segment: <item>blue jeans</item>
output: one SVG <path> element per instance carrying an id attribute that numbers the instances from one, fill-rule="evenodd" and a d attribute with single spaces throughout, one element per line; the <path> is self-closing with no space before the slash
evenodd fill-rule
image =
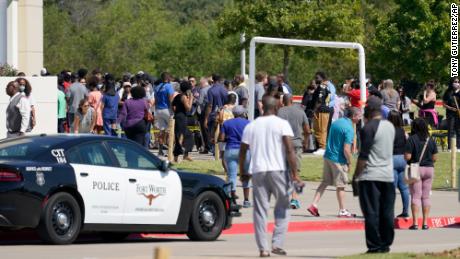
<path id="1" fill-rule="evenodd" d="M 228 182 L 232 183 L 232 191 L 236 191 L 237 183 L 237 178 L 239 167 L 239 149 L 226 149 L 224 153 L 224 159 L 227 165 L 227 172 Z M 245 164 L 245 170 L 247 171 L 249 168 L 250 160 L 250 156 L 249 152 L 247 152 Z M 249 183 L 247 183 L 249 182 L 243 183 L 243 188 L 249 188 Z"/>
<path id="2" fill-rule="evenodd" d="M 106 135 L 113 136 L 117 136 L 116 132 L 115 131 L 112 127 L 112 124 L 116 123 L 116 119 L 108 119 L 104 118 L 103 120 L 103 124 L 104 134 Z"/>
<path id="3" fill-rule="evenodd" d="M 408 213 L 409 199 L 409 190 L 407 185 L 404 181 L 404 173 L 406 165 L 406 162 L 404 158 L 404 155 L 395 155 L 393 156 L 394 178 L 394 186 L 399 189 L 401 195 L 403 206 L 403 213 Z"/>
<path id="4" fill-rule="evenodd" d="M 208 132 L 209 142 L 211 143 L 211 140 L 214 139 L 215 135 L 216 125 L 215 126 L 216 122 L 215 114 L 213 118 L 210 114 L 208 121 Z M 214 154 L 215 145 L 213 144 L 210 144 L 210 149 L 209 151 Z"/>
<path id="5" fill-rule="evenodd" d="M 74 132 L 74 122 L 75 114 L 69 112 L 67 115 L 68 124 L 69 128 L 69 131 L 72 135 Z"/>

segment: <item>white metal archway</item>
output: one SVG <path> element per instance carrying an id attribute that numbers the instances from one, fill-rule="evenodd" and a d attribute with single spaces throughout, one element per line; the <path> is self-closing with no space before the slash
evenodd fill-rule
<path id="1" fill-rule="evenodd" d="M 249 72 L 249 119 L 252 120 L 254 119 L 255 98 L 255 67 L 256 57 L 255 53 L 256 47 L 256 43 L 275 44 L 279 45 L 302 46 L 314 47 L 337 48 L 357 49 L 359 53 L 359 73 L 360 87 L 361 91 L 360 95 L 362 103 L 366 103 L 366 94 L 365 71 L 365 54 L 363 46 L 359 43 L 345 42 L 317 41 L 311 40 L 304 40 L 288 39 L 280 38 L 258 37 L 253 37 L 250 43 Z"/>

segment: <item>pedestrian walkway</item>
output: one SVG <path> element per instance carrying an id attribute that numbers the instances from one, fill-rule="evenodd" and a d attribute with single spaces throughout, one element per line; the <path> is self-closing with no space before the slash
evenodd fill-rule
<path id="1" fill-rule="evenodd" d="M 291 221 L 339 220 L 351 220 L 349 219 L 337 218 L 338 210 L 338 204 L 334 187 L 328 187 L 323 196 L 319 204 L 319 209 L 320 217 L 315 217 L 310 214 L 307 209 L 311 202 L 319 182 L 307 182 L 303 192 L 299 197 L 301 208 L 296 210 L 291 210 Z M 449 191 L 432 191 L 432 206 L 430 216 L 432 217 L 449 216 L 455 216 L 460 217 L 460 205 L 457 192 Z M 357 214 L 357 218 L 360 219 L 362 215 L 357 197 L 353 197 L 352 193 L 351 186 L 347 186 L 346 191 L 346 196 L 345 207 L 351 212 Z M 242 217 L 235 218 L 234 223 L 241 223 L 252 222 L 252 208 L 242 208 Z M 395 207 L 395 215 L 402 213 L 402 204 L 398 191 L 397 193 Z M 238 196 L 243 198 L 242 188 L 238 188 L 237 191 Z M 274 220 L 271 212 L 269 220 Z M 271 208 L 272 210 L 274 205 L 272 201 Z M 240 199 L 239 203 L 243 202 Z"/>
<path id="2" fill-rule="evenodd" d="M 310 214 L 307 209 L 311 202 L 319 182 L 305 182 L 306 184 L 304 191 L 299 197 L 301 208 L 296 210 L 291 210 L 291 222 L 307 222 L 316 221 L 328 224 L 329 228 L 335 227 L 344 229 L 351 228 L 356 228 L 356 224 L 352 223 L 357 220 L 363 221 L 362 213 L 359 204 L 359 198 L 353 197 L 352 193 L 351 186 L 346 186 L 346 196 L 345 207 L 352 213 L 358 214 L 355 219 L 337 218 L 338 210 L 338 204 L 336 196 L 335 187 L 328 187 L 323 196 L 319 205 L 319 209 L 320 217 L 315 217 Z M 434 225 L 444 225 L 456 217 L 460 217 L 460 208 L 459 195 L 457 191 L 432 191 L 432 206 L 430 216 L 437 219 L 433 219 Z M 252 208 L 241 208 L 242 216 L 234 219 L 233 224 L 248 223 L 252 223 Z M 191 155 L 194 160 L 202 160 L 209 161 L 214 159 L 211 153 L 204 155 L 197 152 L 192 152 Z M 395 202 L 395 215 L 399 215 L 402 211 L 402 203 L 398 190 Z M 396 222 L 396 227 L 407 228 L 412 221 L 402 219 Z M 237 203 L 242 204 L 242 198 L 243 196 L 242 189 L 239 185 L 237 189 L 237 194 L 240 198 Z M 308 226 L 302 225 L 303 229 L 313 229 L 317 228 L 317 223 Z M 271 223 L 274 220 L 272 211 L 268 218 Z M 302 157 L 311 157 L 311 154 L 303 154 Z M 274 202 L 272 200 L 271 207 L 273 211 Z M 347 222 L 339 225 L 335 222 Z M 359 221 L 359 226 L 363 223 Z"/>

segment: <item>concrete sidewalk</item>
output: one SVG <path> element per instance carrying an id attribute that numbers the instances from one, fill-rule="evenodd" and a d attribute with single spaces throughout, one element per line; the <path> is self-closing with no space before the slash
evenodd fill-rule
<path id="1" fill-rule="evenodd" d="M 318 206 L 320 215 L 320 217 L 313 217 L 307 210 L 312 200 L 319 183 L 315 182 L 305 182 L 306 184 L 303 193 L 298 197 L 301 204 L 301 208 L 296 210 L 291 210 L 291 221 L 307 221 L 330 220 L 351 220 L 349 219 L 337 218 L 338 210 L 338 204 L 334 187 L 329 187 L 325 192 Z M 453 216 L 460 217 L 460 204 L 458 200 L 458 193 L 451 191 L 432 191 L 432 207 L 430 217 Z M 351 186 L 346 187 L 346 199 L 345 204 L 347 209 L 351 212 L 357 214 L 357 219 L 362 218 L 362 213 L 359 205 L 359 201 L 357 197 L 353 197 Z M 245 223 L 252 222 L 252 208 L 241 208 L 242 216 L 238 218 L 235 218 L 234 223 Z M 400 214 L 402 211 L 402 202 L 398 191 L 397 194 L 395 204 L 395 216 Z M 238 203 L 241 204 L 243 199 L 242 187 L 238 187 L 237 194 L 239 197 Z M 273 214 L 274 200 L 271 203 L 271 209 L 269 212 L 269 221 L 273 221 Z M 252 192 L 250 199 L 252 203 Z"/>

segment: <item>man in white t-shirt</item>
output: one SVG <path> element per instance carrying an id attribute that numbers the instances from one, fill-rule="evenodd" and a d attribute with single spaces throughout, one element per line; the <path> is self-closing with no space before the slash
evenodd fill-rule
<path id="1" fill-rule="evenodd" d="M 254 221 L 256 241 L 260 252 L 260 257 L 266 257 L 270 256 L 267 243 L 266 234 L 267 213 L 270 206 L 270 196 L 273 194 L 276 200 L 274 212 L 275 220 L 275 228 L 273 232 L 272 243 L 272 253 L 280 255 L 287 255 L 283 249 L 285 236 L 288 228 L 289 218 L 290 195 L 292 191 L 292 181 L 295 181 L 303 185 L 297 173 L 295 154 L 291 138 L 294 136 L 291 126 L 287 121 L 276 116 L 277 110 L 277 103 L 276 99 L 270 96 L 264 96 L 262 100 L 263 106 L 263 116 L 259 117 L 254 121 L 247 125 L 243 133 L 240 151 L 239 165 L 242 180 L 246 180 L 250 177 L 244 174 L 244 163 L 248 149 L 251 155 L 251 160 L 249 172 L 252 176 L 254 207 L 253 217 Z M 290 174 L 286 171 L 286 157 L 289 164 Z"/>

